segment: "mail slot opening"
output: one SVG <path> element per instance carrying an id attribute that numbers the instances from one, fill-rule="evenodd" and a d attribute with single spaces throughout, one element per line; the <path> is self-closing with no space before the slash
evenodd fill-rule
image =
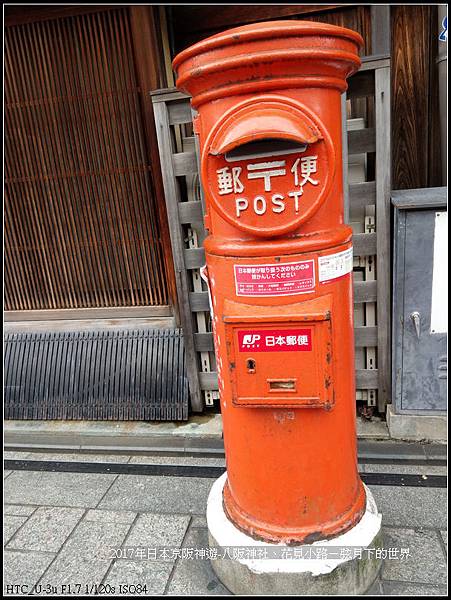
<path id="1" fill-rule="evenodd" d="M 268 380 L 270 392 L 285 391 L 283 392 L 290 391 L 296 391 L 296 379 L 280 379 L 276 380 L 275 379 L 271 380 Z"/>
<path id="2" fill-rule="evenodd" d="M 227 162 L 233 162 L 245 160 L 276 156 L 280 155 L 305 152 L 309 144 L 303 144 L 293 140 L 269 138 L 265 138 L 245 143 L 236 147 L 225 153 L 224 157 Z"/>

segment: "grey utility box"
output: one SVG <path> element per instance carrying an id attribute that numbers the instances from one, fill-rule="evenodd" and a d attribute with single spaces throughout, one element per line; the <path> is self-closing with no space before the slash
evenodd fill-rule
<path id="1" fill-rule="evenodd" d="M 393 340 L 393 411 L 399 415 L 443 415 L 446 411 L 447 347 L 447 219 L 446 203 L 447 188 L 423 189 L 392 192 L 392 203 L 394 207 Z"/>

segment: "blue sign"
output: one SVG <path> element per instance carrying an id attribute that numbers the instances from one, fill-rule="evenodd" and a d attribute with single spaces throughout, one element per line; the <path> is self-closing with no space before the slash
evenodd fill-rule
<path id="1" fill-rule="evenodd" d="M 443 19 L 442 24 L 443 29 L 440 34 L 439 36 L 439 40 L 445 42 L 447 41 L 447 17 L 446 15 Z"/>

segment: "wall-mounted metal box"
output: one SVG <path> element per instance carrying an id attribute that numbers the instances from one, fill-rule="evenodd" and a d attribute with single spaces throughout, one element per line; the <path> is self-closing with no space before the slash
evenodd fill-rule
<path id="1" fill-rule="evenodd" d="M 392 192 L 392 203 L 394 207 L 393 342 L 393 397 L 394 411 L 399 414 L 444 414 L 446 409 L 447 349 L 447 231 L 446 187 Z"/>

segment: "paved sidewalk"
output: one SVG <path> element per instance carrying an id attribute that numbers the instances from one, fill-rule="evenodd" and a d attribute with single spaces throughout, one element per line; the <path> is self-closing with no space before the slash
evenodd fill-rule
<path id="1" fill-rule="evenodd" d="M 208 560 L 193 557 L 208 545 L 205 515 L 206 500 L 213 480 L 209 478 L 105 473 L 84 473 L 16 470 L 5 471 L 4 490 L 5 511 L 4 531 L 5 593 L 29 593 L 35 584 L 37 593 L 83 595 L 84 591 L 120 595 L 139 595 L 140 588 L 119 589 L 119 585 L 146 586 L 143 595 L 230 595 L 217 579 Z M 383 519 L 385 548 L 408 549 L 408 558 L 385 560 L 381 578 L 373 586 L 371 593 L 390 595 L 441 595 L 446 593 L 447 520 L 446 511 L 446 489 L 430 487 L 406 487 L 370 485 Z M 69 454 L 58 455 L 23 452 L 5 452 L 5 459 L 45 460 L 128 463 L 224 466 L 224 459 L 218 458 Z M 360 466 L 361 472 L 408 473 L 427 475 L 445 475 L 447 470 L 442 466 L 424 465 L 400 465 L 392 466 L 368 464 Z M 136 556 L 121 558 L 115 550 L 127 548 L 136 554 L 137 548 L 156 548 L 169 547 L 172 555 L 167 560 L 141 559 Z M 184 547 L 187 558 L 181 558 L 181 550 L 173 552 Z M 28 586 L 22 590 L 6 586 Z"/>

